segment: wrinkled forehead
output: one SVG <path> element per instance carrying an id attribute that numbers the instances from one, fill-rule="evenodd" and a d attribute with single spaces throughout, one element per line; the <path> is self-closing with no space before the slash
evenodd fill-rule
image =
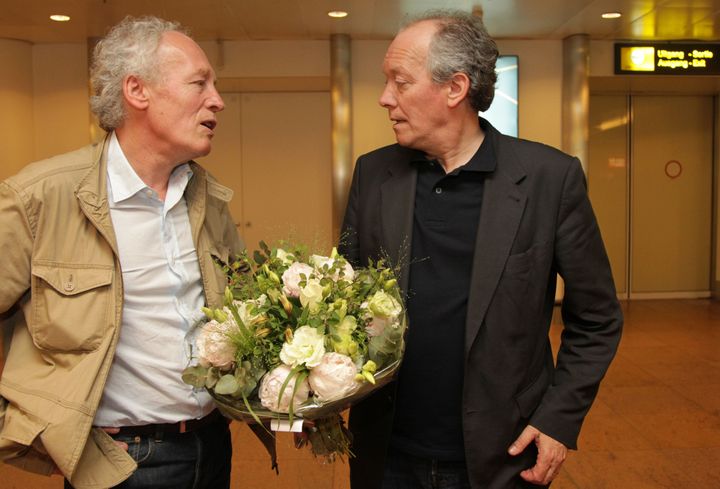
<path id="1" fill-rule="evenodd" d="M 167 68 L 175 69 L 182 68 L 191 71 L 214 73 L 205 53 L 195 41 L 182 33 L 173 31 L 164 33 L 161 38 L 158 48 L 158 57 L 160 61 L 160 69 Z"/>

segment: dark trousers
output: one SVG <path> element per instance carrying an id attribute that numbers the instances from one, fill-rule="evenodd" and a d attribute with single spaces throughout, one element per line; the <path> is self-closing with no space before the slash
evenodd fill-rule
<path id="1" fill-rule="evenodd" d="M 416 457 L 390 448 L 387 456 L 382 485 L 382 489 L 470 489 L 470 485 L 465 462 L 448 462 Z"/>
<path id="2" fill-rule="evenodd" d="M 221 418 L 214 422 L 195 431 L 179 434 L 163 434 L 142 436 L 122 435 L 112 435 L 114 439 L 128 444 L 128 452 L 138 464 L 138 468 L 129 479 L 115 487 L 119 489 L 229 489 L 232 451 L 230 432 L 226 421 Z M 66 479 L 64 489 L 73 489 Z"/>

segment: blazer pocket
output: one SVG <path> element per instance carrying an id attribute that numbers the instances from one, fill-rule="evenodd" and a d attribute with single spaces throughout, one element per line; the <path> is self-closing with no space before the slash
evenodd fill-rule
<path id="1" fill-rule="evenodd" d="M 520 414 L 522 418 L 529 418 L 540 403 L 550 383 L 550 373 L 547 369 L 543 368 L 538 376 L 531 384 L 527 386 L 516 395 L 515 398 Z"/>
<path id="2" fill-rule="evenodd" d="M 549 245 L 545 242 L 534 245 L 523 252 L 510 255 L 504 268 L 504 272 L 506 276 L 517 276 L 521 277 L 527 275 L 533 266 L 538 260 L 542 259 Z"/>
<path id="3" fill-rule="evenodd" d="M 111 265 L 98 265 L 43 263 L 32 264 L 31 298 L 32 304 L 32 317 L 29 323 L 29 329 L 35 344 L 38 348 L 49 351 L 93 351 L 98 348 L 111 325 L 109 318 L 111 303 L 111 286 L 114 270 Z"/>

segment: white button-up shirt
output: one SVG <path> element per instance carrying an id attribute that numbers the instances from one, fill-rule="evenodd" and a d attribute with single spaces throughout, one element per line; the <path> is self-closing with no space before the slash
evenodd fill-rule
<path id="1" fill-rule="evenodd" d="M 192 236 L 184 192 L 193 173 L 188 164 L 180 165 L 172 172 L 164 202 L 140 179 L 124 155 L 114 132 L 108 150 L 108 197 L 111 217 L 117 240 L 124 290 L 122 322 L 117 350 L 94 422 L 96 426 L 112 427 L 174 422 L 202 417 L 214 408 L 209 395 L 182 382 L 181 373 L 188 363 L 187 337 L 197 321 L 202 318 L 201 308 L 204 304 L 202 280 Z"/>

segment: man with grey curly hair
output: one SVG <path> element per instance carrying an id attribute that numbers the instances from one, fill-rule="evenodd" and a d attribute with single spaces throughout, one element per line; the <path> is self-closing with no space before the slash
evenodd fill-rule
<path id="1" fill-rule="evenodd" d="M 568 448 L 575 448 L 579 430 L 618 345 L 623 321 L 602 239 L 586 191 L 583 172 L 579 160 L 544 145 L 502 135 L 477 112 L 487 110 L 493 100 L 497 47 L 479 18 L 460 11 L 434 11 L 410 20 L 390 44 L 382 66 L 387 82 L 378 102 L 388 113 L 398 143 L 361 156 L 357 161 L 343 226 L 342 253 L 356 266 L 385 257 L 399 269 L 399 280 L 407 296 L 408 328 L 406 350 L 397 381 L 377 391 L 351 409 L 349 425 L 354 436 L 350 475 L 353 489 L 516 489 L 549 485 L 559 472 Z M 562 312 L 564 327 L 559 353 L 554 358 L 549 338 L 558 273 L 566 283 Z"/>
<path id="2" fill-rule="evenodd" d="M 122 122 L 126 114 L 123 95 L 123 79 L 128 74 L 133 73 L 148 81 L 157 81 L 158 60 L 155 55 L 163 35 L 168 32 L 188 33 L 176 22 L 167 21 L 156 17 L 145 17 L 131 22 L 123 22 L 115 26 L 108 35 L 97 43 L 93 51 L 90 79 L 92 90 L 90 104 L 92 112 L 97 116 L 100 127 L 108 132 L 115 130 Z"/>
<path id="3" fill-rule="evenodd" d="M 230 487 L 231 447 L 228 425 L 207 393 L 195 391 L 180 378 L 188 362 L 190 331 L 202 316 L 201 307 L 222 307 L 226 278 L 215 262 L 244 250 L 228 208 L 232 194 L 192 159 L 209 154 L 223 100 L 215 88 L 216 76 L 203 50 L 175 23 L 153 17 L 125 18 L 95 47 L 92 65 L 92 109 L 108 134 L 101 143 L 33 164 L 0 184 L 0 248 L 5 258 L 0 265 L 0 326 L 10 325 L 14 332 L 0 382 L 0 460 L 40 474 L 61 473 L 66 486 L 81 489 L 116 487 L 138 489 L 191 487 L 213 489 Z"/>

